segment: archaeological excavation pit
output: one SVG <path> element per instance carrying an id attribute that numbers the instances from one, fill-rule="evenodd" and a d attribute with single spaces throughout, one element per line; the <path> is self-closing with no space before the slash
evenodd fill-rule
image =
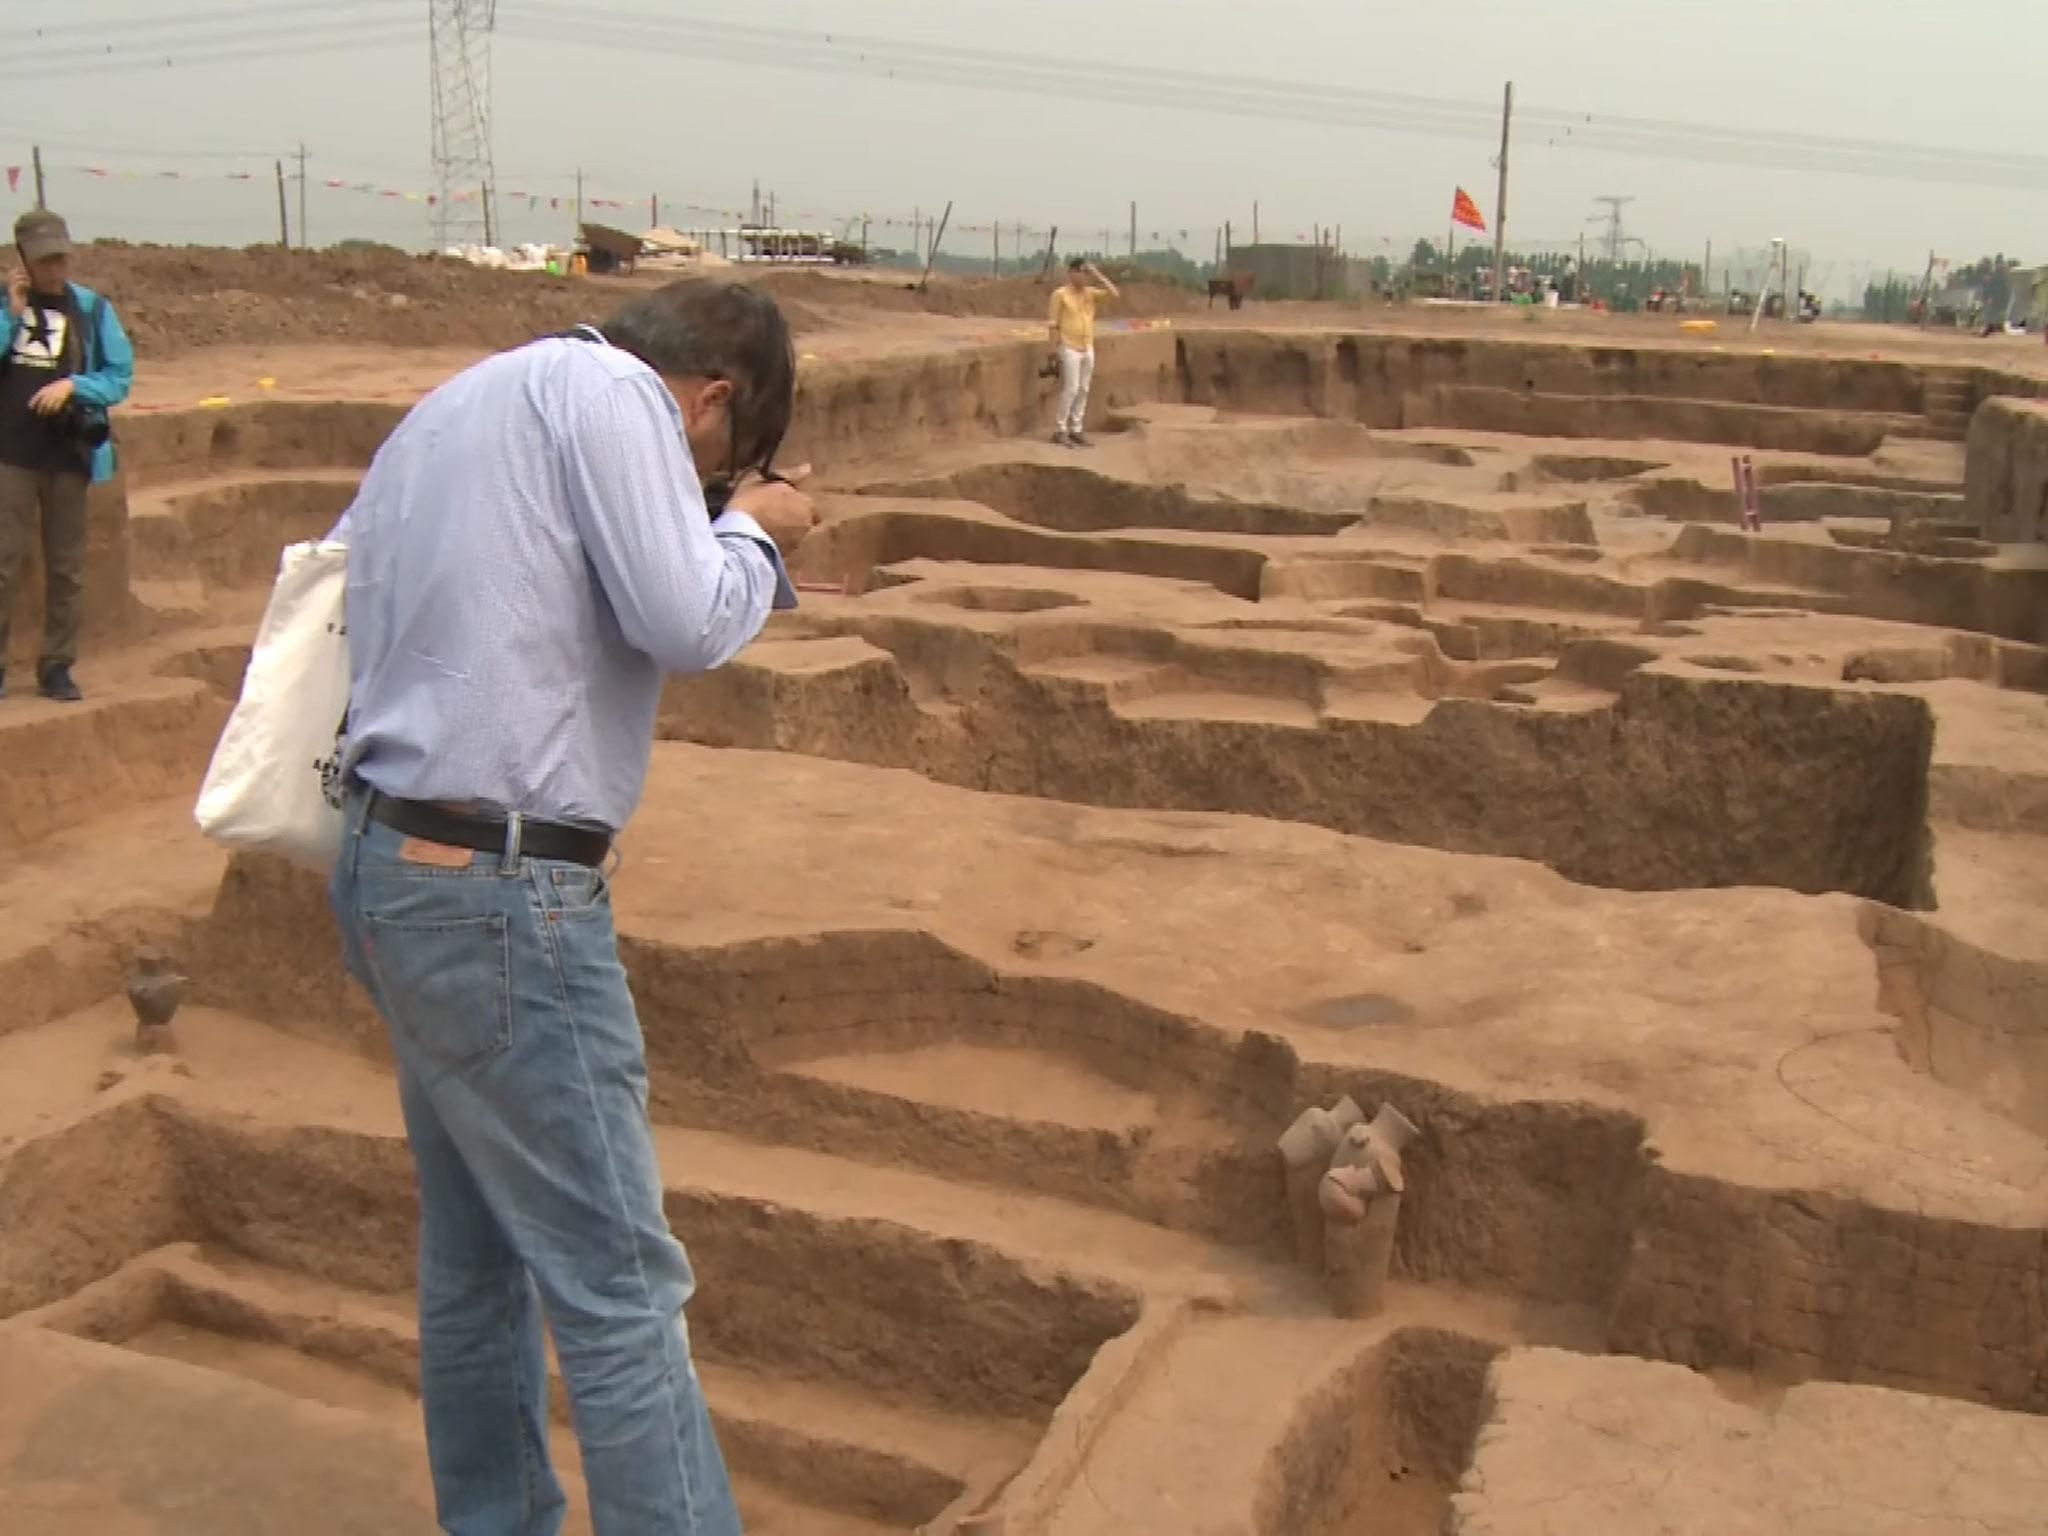
<path id="1" fill-rule="evenodd" d="M 2026 1531 L 2047 1494 L 2045 892 L 2048 564 L 2001 534 L 2016 449 L 1988 481 L 1946 417 L 1947 371 L 1914 363 L 1191 325 L 1105 337 L 1095 449 L 1054 448 L 1034 346 L 996 335 L 834 355 L 805 370 L 791 457 L 820 464 L 823 520 L 795 560 L 804 600 L 726 669 L 668 685 L 650 786 L 613 883 L 622 952 L 640 1004 L 669 1215 L 699 1274 L 688 1327 L 751 1531 L 1519 1536 L 1550 1503 L 1585 1531 L 1661 1531 L 1704 1501 L 1768 1532 L 1910 1510 L 1928 1532 Z M 0 705 L 0 831 L 22 856 L 1 890 L 0 1375 L 0 1494 L 86 1529 L 261 1530 L 277 1488 L 381 1532 L 431 1524 L 416 1406 L 412 1182 L 379 1022 L 342 972 L 317 876 L 206 845 L 189 826 L 191 794 L 232 701 L 280 547 L 325 531 L 402 406 L 314 398 L 132 416 L 123 494 L 96 507 L 93 697 L 82 709 Z M 1383 1270 L 1349 1316 L 1301 1235 L 1279 1144 L 1306 1109 L 1344 1104 L 1410 1124 Z M 137 1056 L 122 979 L 147 944 L 167 947 L 193 981 L 172 1052 Z M 2044 385 L 2020 376 L 1971 382 L 2015 435 Z M 1744 535 L 1726 484 L 1733 453 L 1756 460 L 1767 522 Z M 1988 1492 L 1964 1498 L 1921 1476 L 1932 1443 Z M 554 1446 L 573 1482 L 575 1444 L 557 1383 Z"/>

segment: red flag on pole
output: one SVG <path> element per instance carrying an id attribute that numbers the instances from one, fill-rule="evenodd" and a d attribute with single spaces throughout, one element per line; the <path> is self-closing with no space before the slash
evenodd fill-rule
<path id="1" fill-rule="evenodd" d="M 21 165 L 10 165 L 6 167 L 7 182 L 10 193 L 17 190 L 22 169 Z"/>
<path id="2" fill-rule="evenodd" d="M 1464 189 L 1457 188 L 1451 216 L 1454 223 L 1459 224 L 1483 233 L 1487 227 L 1478 205 Z"/>

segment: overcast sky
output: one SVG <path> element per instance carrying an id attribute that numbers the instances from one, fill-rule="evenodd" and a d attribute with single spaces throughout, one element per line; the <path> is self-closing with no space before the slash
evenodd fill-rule
<path id="1" fill-rule="evenodd" d="M 789 215 L 872 215 L 878 222 L 955 203 L 955 225 L 1061 225 L 1064 244 L 1124 243 L 1128 201 L 1137 199 L 1142 244 L 1158 230 L 1206 256 L 1224 219 L 1245 239 L 1256 199 L 1268 240 L 1340 225 L 1348 248 L 1405 253 L 1419 235 L 1441 240 L 1454 187 L 1464 185 L 1493 217 L 1495 129 L 1483 121 L 1425 134 L 1337 124 L 1305 97 L 1306 123 L 1199 110 L 1201 87 L 1186 90 L 1187 108 L 1036 94 L 701 57 L 672 41 L 642 48 L 565 46 L 558 0 L 499 0 L 495 52 L 495 145 L 504 233 L 513 240 L 566 235 L 569 216 L 509 196 L 568 197 L 580 163 L 592 195 L 633 199 L 634 212 L 594 213 L 639 228 L 652 191 L 676 224 L 713 222 L 676 204 L 744 208 L 757 176 Z M 1519 0 L 700 0 L 588 0 L 583 12 L 847 32 L 978 52 L 1436 98 L 1497 112 L 1502 81 L 1513 78 L 1522 111 L 1619 116 L 2023 156 L 2048 155 L 2040 75 L 2048 55 L 2048 0 Z M 352 235 L 420 246 L 430 234 L 427 205 L 325 188 L 328 177 L 424 194 L 431 187 L 425 0 L 68 0 L 56 6 L 11 2 L 9 89 L 0 101 L 0 158 L 26 165 L 30 143 L 44 142 L 51 200 L 83 236 L 244 243 L 276 236 L 271 157 L 305 143 L 311 155 L 310 231 L 317 244 Z M 1783 235 L 1813 254 L 1816 277 L 1844 293 L 1874 264 L 1918 271 L 1930 246 L 1961 260 L 1996 250 L 2048 262 L 2048 199 L 2043 187 L 1932 184 L 1818 172 L 1797 152 L 1776 169 L 1580 148 L 1551 123 L 1516 133 L 1508 226 L 1511 244 L 1573 244 L 1602 194 L 1629 195 L 1628 230 L 1660 253 L 1723 253 Z M 375 47 L 347 47 L 316 29 L 374 24 L 409 33 Z M 307 40 L 288 53 L 273 43 L 280 16 L 304 23 Z M 186 23 L 212 32 L 162 44 L 147 29 Z M 245 55 L 274 39 L 266 56 L 214 62 L 241 28 Z M 103 70 L 82 49 L 97 46 L 139 66 Z M 987 251 L 987 234 L 960 234 L 948 249 Z M 39 41 L 22 33 L 28 15 L 60 30 Z"/>

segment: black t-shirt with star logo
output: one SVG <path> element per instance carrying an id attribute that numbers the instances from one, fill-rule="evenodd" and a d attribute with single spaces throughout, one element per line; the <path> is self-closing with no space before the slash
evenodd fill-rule
<path id="1" fill-rule="evenodd" d="M 60 295 L 31 293 L 0 370 L 0 464 L 36 471 L 84 471 L 85 465 L 77 434 L 63 413 L 48 417 L 30 410 L 29 401 L 43 386 L 78 373 L 83 344 L 78 303 L 68 288 Z"/>

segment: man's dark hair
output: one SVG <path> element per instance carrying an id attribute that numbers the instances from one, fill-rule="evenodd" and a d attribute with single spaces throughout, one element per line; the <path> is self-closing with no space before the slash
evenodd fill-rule
<path id="1" fill-rule="evenodd" d="M 1070 259 L 1067 265 L 1070 271 L 1076 271 L 1084 269 L 1087 264 L 1085 258 L 1077 256 Z"/>
<path id="2" fill-rule="evenodd" d="M 796 366 L 790 327 L 772 298 L 757 286 L 711 279 L 684 279 L 626 304 L 598 328 L 609 342 L 669 377 L 697 376 L 722 379 L 731 385 L 734 440 L 732 475 L 769 468 L 787 430 L 792 415 Z"/>

